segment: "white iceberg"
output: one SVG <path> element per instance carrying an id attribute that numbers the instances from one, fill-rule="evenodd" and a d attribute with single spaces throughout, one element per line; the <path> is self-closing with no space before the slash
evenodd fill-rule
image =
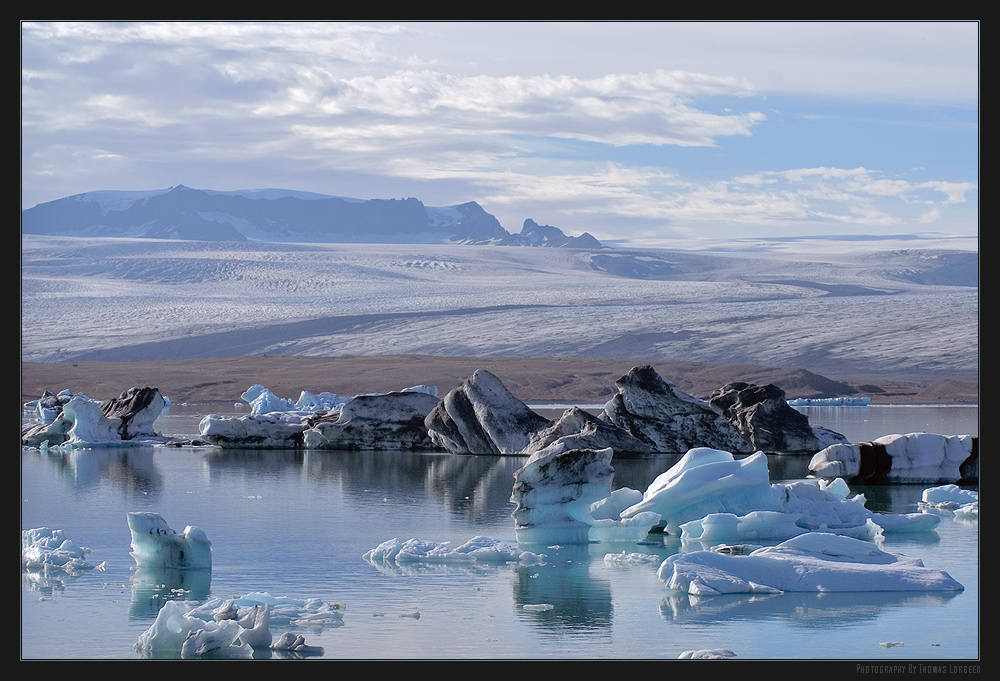
<path id="1" fill-rule="evenodd" d="M 423 420 L 438 403 L 437 389 L 431 386 L 415 386 L 396 392 L 359 395 L 349 399 L 326 392 L 315 395 L 303 390 L 297 402 L 276 396 L 272 391 L 257 383 L 241 395 L 251 405 L 251 413 L 233 417 L 211 414 L 204 417 L 199 425 L 200 436 L 210 444 L 221 447 L 271 449 L 293 448 L 363 450 L 422 450 L 434 448 Z"/>
<path id="2" fill-rule="evenodd" d="M 245 620 L 252 611 L 266 605 L 270 624 L 293 625 L 342 626 L 346 604 L 327 602 L 317 598 L 302 599 L 285 596 L 275 596 L 267 592 L 252 592 L 233 599 L 214 598 L 201 605 L 190 609 L 187 614 L 202 620 L 217 619 L 226 619 Z"/>
<path id="3" fill-rule="evenodd" d="M 669 534 L 679 534 L 681 524 L 702 518 L 711 513 L 730 513 L 743 514 L 759 510 L 777 511 L 781 510 L 770 483 L 766 457 L 761 451 L 737 462 L 730 452 L 708 448 L 695 448 L 690 450 L 673 466 L 654 480 L 643 494 L 643 500 L 622 512 L 622 519 L 629 518 L 645 512 L 653 512 L 661 516 L 661 524 Z"/>
<path id="4" fill-rule="evenodd" d="M 304 600 L 282 597 L 274 597 L 264 592 L 256 592 L 236 599 L 213 599 L 199 607 L 189 608 L 173 600 L 167 601 L 159 612 L 155 621 L 139 638 L 134 647 L 138 652 L 160 656 L 179 653 L 182 658 L 206 657 L 232 659 L 251 659 L 254 655 L 254 649 L 265 649 L 309 655 L 322 655 L 324 650 L 320 647 L 308 646 L 301 635 L 286 632 L 272 645 L 271 623 L 275 621 L 296 624 L 312 624 L 341 623 L 343 606 L 339 604 L 327 604 L 317 599 Z"/>
<path id="5" fill-rule="evenodd" d="M 700 596 L 740 593 L 891 591 L 960 591 L 965 588 L 945 572 L 927 567 L 918 559 L 882 551 L 872 542 L 826 533 L 807 533 L 788 540 L 776 546 L 760 548 L 746 555 L 732 555 L 715 551 L 702 551 L 678 554 L 668 557 L 658 569 L 658 577 L 668 588 Z"/>
<path id="6" fill-rule="evenodd" d="M 920 505 L 951 510 L 973 503 L 978 505 L 979 497 L 978 492 L 961 488 L 953 483 L 923 490 Z"/>
<path id="7" fill-rule="evenodd" d="M 543 561 L 545 556 L 522 550 L 517 547 L 489 537 L 477 536 L 457 547 L 452 547 L 450 542 L 436 542 L 414 538 L 406 540 L 393 539 L 385 541 L 364 554 L 364 559 L 374 565 L 401 565 L 409 563 L 485 563 L 492 564 L 508 562 L 535 563 Z"/>
<path id="8" fill-rule="evenodd" d="M 763 540 L 782 540 L 803 534 L 809 531 L 797 525 L 800 515 L 774 511 L 754 511 L 742 516 L 731 513 L 712 513 L 700 519 L 687 522 L 680 526 L 682 541 L 697 541 L 707 544 L 740 543 Z"/>
<path id="9" fill-rule="evenodd" d="M 207 621 L 191 616 L 176 601 L 168 600 L 159 612 L 155 621 L 139 638 L 134 647 L 137 651 L 149 653 L 170 653 L 185 652 L 184 656 L 196 656 L 211 652 L 217 652 L 224 648 L 233 648 L 230 652 L 236 657 L 252 657 L 252 646 L 237 643 L 243 628 L 234 620 L 226 619 L 221 622 Z"/>
<path id="10" fill-rule="evenodd" d="M 289 411 L 295 408 L 295 404 L 291 399 L 278 397 L 270 390 L 259 384 L 255 384 L 246 390 L 240 397 L 251 406 L 251 414 L 256 415 Z"/>
<path id="11" fill-rule="evenodd" d="M 131 535 L 132 556 L 138 568 L 158 570 L 187 569 L 212 569 L 211 543 L 203 531 L 189 524 L 180 534 L 170 528 L 163 517 L 158 514 L 150 512 L 128 512 L 127 519 Z"/>
<path id="12" fill-rule="evenodd" d="M 91 553 L 91 548 L 81 547 L 66 536 L 63 530 L 42 527 L 22 531 L 22 550 L 21 559 L 22 569 L 30 571 L 59 571 L 74 575 L 94 569 L 94 566 L 84 559 Z"/>
<path id="13" fill-rule="evenodd" d="M 852 407 L 863 407 L 870 406 L 872 400 L 868 397 L 834 397 L 832 398 L 796 398 L 787 400 L 788 405 L 795 407 L 803 406 Z"/>
<path id="14" fill-rule="evenodd" d="M 662 517 L 661 525 L 668 534 L 680 534 L 682 539 L 710 543 L 787 539 L 809 531 L 831 532 L 866 540 L 880 541 L 884 532 L 924 531 L 936 527 L 941 518 L 927 513 L 895 515 L 874 513 L 865 507 L 864 495 L 852 495 L 849 486 L 842 480 L 808 480 L 774 483 L 770 482 L 766 456 L 760 452 L 737 461 L 730 452 L 705 448 L 691 450 L 666 472 L 657 477 L 643 494 L 643 500 L 621 512 L 622 519 L 651 510 Z"/>
<path id="15" fill-rule="evenodd" d="M 881 483 L 898 483 L 955 482 L 967 477 L 971 469 L 978 478 L 978 438 L 968 435 L 948 436 L 930 433 L 889 434 L 866 443 L 832 445 L 814 454 L 809 465 L 810 471 L 818 477 L 830 478 L 839 477 L 862 482 Z"/>
<path id="16" fill-rule="evenodd" d="M 226 417 L 215 414 L 206 415 L 199 424 L 200 436 L 212 445 L 267 449 L 280 448 L 296 448 L 303 443 L 303 433 L 307 426 L 308 415 L 300 412 L 270 412 L 263 414 L 253 414 L 236 417 Z"/>
<path id="17" fill-rule="evenodd" d="M 81 393 L 66 399 L 65 393 L 59 401 L 60 409 L 44 413 L 40 423 L 32 424 L 22 431 L 22 445 L 31 446 L 81 448 L 95 445 L 110 446 L 153 444 L 165 443 L 170 439 L 159 435 L 153 430 L 153 424 L 165 408 L 166 402 L 157 389 L 145 387 L 129 389 L 116 398 L 102 402 L 85 396 Z"/>
<path id="18" fill-rule="evenodd" d="M 682 652 L 677 659 L 730 659 L 737 656 L 733 651 L 726 649 L 704 649 L 702 650 L 690 650 Z"/>

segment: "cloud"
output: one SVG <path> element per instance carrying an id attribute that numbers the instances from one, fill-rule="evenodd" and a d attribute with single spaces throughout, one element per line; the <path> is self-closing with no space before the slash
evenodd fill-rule
<path id="1" fill-rule="evenodd" d="M 147 189 L 178 184 L 218 189 L 283 186 L 364 198 L 415 195 L 433 206 L 476 199 L 510 226 L 530 215 L 572 231 L 611 229 L 686 229 L 703 225 L 897 225 L 920 220 L 947 220 L 977 190 L 975 164 L 944 173 L 934 157 L 915 153 L 900 160 L 866 148 L 860 153 L 822 135 L 833 129 L 864 129 L 873 120 L 863 102 L 902 101 L 904 108 L 878 109 L 878 124 L 906 138 L 897 145 L 905 150 L 926 148 L 923 135 L 976 135 L 975 126 L 919 126 L 913 114 L 942 96 L 951 107 L 969 105 L 970 37 L 976 43 L 976 24 L 789 22 L 350 23 L 336 22 L 27 22 L 22 25 L 22 199 L 26 206 L 83 191 L 114 188 Z M 809 116 L 784 116 L 774 101 L 791 93 Z"/>

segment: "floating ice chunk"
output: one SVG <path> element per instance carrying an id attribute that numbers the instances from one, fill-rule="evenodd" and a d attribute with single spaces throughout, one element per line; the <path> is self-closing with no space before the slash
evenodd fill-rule
<path id="1" fill-rule="evenodd" d="M 889 434 L 869 442 L 854 444 L 835 444 L 816 453 L 808 464 L 811 472 L 820 477 L 842 477 L 858 481 L 876 483 L 954 482 L 969 477 L 978 477 L 978 438 L 968 435 L 947 436 L 930 433 Z"/>
<path id="2" fill-rule="evenodd" d="M 39 446 L 46 442 L 49 447 L 63 446 L 71 448 L 95 445 L 127 445 L 165 442 L 167 438 L 157 435 L 153 429 L 153 424 L 163 411 L 165 402 L 157 389 L 145 387 L 129 389 L 116 398 L 102 402 L 79 394 L 66 399 L 64 395 L 59 400 L 61 408 L 49 421 L 31 425 L 22 432 L 22 445 Z"/>
<path id="3" fill-rule="evenodd" d="M 691 650 L 682 652 L 677 659 L 730 659 L 737 656 L 733 651 L 726 649 L 706 649 L 704 650 Z"/>
<path id="4" fill-rule="evenodd" d="M 303 443 L 303 433 L 307 426 L 308 414 L 301 412 L 274 412 L 260 415 L 250 414 L 233 418 L 210 414 L 205 416 L 199 424 L 200 436 L 211 444 L 223 447 L 256 448 L 295 448 Z"/>
<path id="5" fill-rule="evenodd" d="M 270 390 L 259 384 L 255 384 L 246 390 L 241 396 L 251 407 L 251 413 L 255 415 L 267 414 L 277 412 L 284 412 L 294 410 L 296 406 L 294 401 L 288 398 L 279 397 Z"/>
<path id="6" fill-rule="evenodd" d="M 729 513 L 744 514 L 752 511 L 769 510 L 776 511 L 781 510 L 771 487 L 766 457 L 761 451 L 737 462 L 730 452 L 707 448 L 696 448 L 690 450 L 672 467 L 653 481 L 644 493 L 643 501 L 628 508 L 622 514 L 623 519 L 648 511 L 659 513 L 667 533 L 679 534 L 681 524 L 701 518 L 710 513 Z"/>
<path id="7" fill-rule="evenodd" d="M 303 442 L 307 448 L 346 450 L 425 450 L 435 448 L 424 424 L 428 414 L 440 403 L 436 397 L 420 391 L 402 391 L 383 394 L 363 395 L 352 398 L 342 405 L 339 412 L 318 415 L 309 421 L 308 427 L 303 434 Z"/>
<path id="8" fill-rule="evenodd" d="M 410 563 L 470 563 L 539 562 L 545 558 L 541 555 L 522 550 L 515 546 L 484 536 L 478 536 L 453 549 L 450 542 L 436 542 L 418 539 L 400 540 L 395 538 L 384 542 L 364 554 L 364 559 L 374 565 L 400 565 Z"/>
<path id="9" fill-rule="evenodd" d="M 743 542 L 754 540 L 788 539 L 808 531 L 797 524 L 800 515 L 775 511 L 753 511 L 743 516 L 730 513 L 718 513 L 710 514 L 698 520 L 690 521 L 680 526 L 682 541 L 696 541 L 708 544 Z"/>
<path id="10" fill-rule="evenodd" d="M 134 647 L 137 651 L 147 653 L 180 653 L 182 657 L 196 657 L 210 654 L 217 655 L 225 653 L 226 657 L 252 657 L 253 647 L 238 640 L 244 630 L 236 620 L 226 619 L 219 622 L 202 620 L 189 614 L 175 601 L 169 600 L 164 604 L 152 625 L 139 638 Z"/>
<path id="11" fill-rule="evenodd" d="M 652 511 L 622 517 L 619 509 L 638 497 L 633 489 L 611 493 L 611 482 L 614 472 L 610 464 L 614 450 L 571 449 L 565 442 L 558 441 L 532 455 L 523 467 L 516 472 L 511 500 L 518 505 L 512 514 L 519 543 L 553 544 L 586 543 L 593 541 L 637 541 L 645 539 L 651 528 L 660 523 L 660 516 Z"/>
<path id="12" fill-rule="evenodd" d="M 253 657 L 253 647 L 248 643 L 243 643 L 240 638 L 243 632 L 242 628 L 238 623 L 231 620 L 227 620 L 217 623 L 206 623 L 204 627 L 190 631 L 181 646 L 181 658 L 192 658 L 205 656 L 248 659 Z"/>
<path id="13" fill-rule="evenodd" d="M 624 487 L 613 491 L 610 495 L 591 504 L 590 509 L 590 516 L 597 520 L 606 519 L 620 519 L 623 510 L 643 501 L 643 495 L 640 491 Z"/>
<path id="14" fill-rule="evenodd" d="M 866 500 L 862 494 L 847 499 L 849 492 L 845 486 L 822 484 L 818 481 L 796 481 L 785 483 L 777 483 L 772 486 L 781 511 L 799 515 L 798 523 L 802 528 L 813 529 L 828 528 L 833 530 L 864 525 L 873 513 L 865 507 Z"/>
<path id="15" fill-rule="evenodd" d="M 627 552 L 623 550 L 620 554 L 611 553 L 605 554 L 604 561 L 606 565 L 635 565 L 658 564 L 662 562 L 662 557 L 652 554 L 647 554 L 636 552 Z"/>
<path id="16" fill-rule="evenodd" d="M 870 542 L 828 533 L 807 533 L 788 540 L 776 546 L 760 548 L 747 555 L 729 555 L 712 551 L 701 551 L 670 556 L 659 567 L 658 576 L 669 588 L 697 595 L 710 595 L 730 593 L 827 592 L 866 591 L 960 591 L 965 588 L 944 571 L 924 567 L 920 559 L 884 552 Z"/>
<path id="17" fill-rule="evenodd" d="M 77 546 L 71 539 L 67 538 L 63 530 L 43 527 L 22 531 L 22 569 L 33 571 L 43 571 L 50 572 L 55 570 L 74 575 L 95 568 L 84 559 L 91 552 L 90 548 Z"/>
<path id="18" fill-rule="evenodd" d="M 131 534 L 132 555 L 136 562 L 137 567 L 155 569 L 212 569 L 211 543 L 203 531 L 189 525 L 179 534 L 169 527 L 163 517 L 158 514 L 149 512 L 128 512 L 127 519 Z"/>
<path id="19" fill-rule="evenodd" d="M 953 483 L 922 490 L 921 503 L 927 506 L 945 509 L 954 509 L 967 504 L 978 503 L 980 495 L 975 491 L 963 489 Z"/>
<path id="20" fill-rule="evenodd" d="M 228 599 L 214 598 L 192 609 L 188 614 L 204 620 L 219 618 L 244 620 L 254 607 L 267 605 L 270 624 L 284 624 L 299 625 L 303 624 L 340 626 L 343 622 L 344 613 L 346 606 L 342 603 L 329 603 L 317 598 L 299 599 L 283 596 L 274 596 L 267 592 L 252 592 L 238 598 Z"/>
<path id="21" fill-rule="evenodd" d="M 844 407 L 848 406 L 853 407 L 866 407 L 870 405 L 871 401 L 870 397 L 836 397 L 832 398 L 797 398 L 786 400 L 790 406 L 821 406 Z"/>
<path id="22" fill-rule="evenodd" d="M 324 649 L 319 646 L 313 646 L 307 645 L 303 636 L 290 632 L 285 632 L 279 637 L 278 641 L 271 646 L 272 650 L 276 651 L 296 653 L 300 655 L 324 655 Z"/>
<path id="23" fill-rule="evenodd" d="M 347 398 L 337 396 L 329 392 L 325 392 L 315 395 L 307 391 L 302 391 L 299 398 L 294 405 L 295 411 L 303 411 L 312 412 L 339 409 L 347 400 Z"/>

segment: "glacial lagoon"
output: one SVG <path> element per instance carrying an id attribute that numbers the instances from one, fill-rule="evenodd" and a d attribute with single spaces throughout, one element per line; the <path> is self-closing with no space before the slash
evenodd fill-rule
<path id="1" fill-rule="evenodd" d="M 656 577 L 656 563 L 624 564 L 604 560 L 607 554 L 638 552 L 664 558 L 683 549 L 678 538 L 660 535 L 643 544 L 531 547 L 547 556 L 542 564 L 374 566 L 361 556 L 385 540 L 417 538 L 458 545 L 480 535 L 516 544 L 510 499 L 513 476 L 526 458 L 425 453 L 227 450 L 185 447 L 138 447 L 21 453 L 21 528 L 59 527 L 78 544 L 93 549 L 87 560 L 104 567 L 75 577 L 33 577 L 22 574 L 21 659 L 142 659 L 133 647 L 168 598 L 195 604 L 257 592 L 299 599 L 317 598 L 346 605 L 342 622 L 320 626 L 272 626 L 275 637 L 290 629 L 325 652 L 309 659 L 674 659 L 686 650 L 729 649 L 741 660 L 967 660 L 979 658 L 979 524 L 940 510 L 941 524 L 932 532 L 887 535 L 884 550 L 921 558 L 926 566 L 944 570 L 966 587 L 959 593 L 858 593 L 696 597 L 669 592 Z M 125 516 L 130 511 L 156 511 L 175 529 L 197 524 L 212 540 L 213 568 L 210 575 L 179 574 L 150 581 L 136 573 Z M 978 407 L 801 407 L 813 424 L 826 426 L 857 442 L 893 432 L 978 433 Z M 614 459 L 615 485 L 643 489 L 680 456 Z M 866 495 L 871 511 L 913 513 L 925 485 L 851 488 Z M 194 435 L 204 407 L 175 406 L 157 422 L 158 433 Z M 809 457 L 771 457 L 771 480 L 801 478 Z"/>

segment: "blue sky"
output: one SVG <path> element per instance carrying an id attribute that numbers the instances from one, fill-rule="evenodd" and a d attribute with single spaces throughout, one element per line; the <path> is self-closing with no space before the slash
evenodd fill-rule
<path id="1" fill-rule="evenodd" d="M 301 22 L 25 22 L 21 24 L 22 208 L 82 192 L 111 189 L 144 190 L 178 185 L 221 190 L 279 187 L 361 198 L 415 197 L 434 207 L 476 200 L 509 230 L 518 232 L 525 218 L 603 239 L 724 239 L 821 235 L 978 234 L 979 24 L 956 22 L 731 22 L 407 23 Z"/>

